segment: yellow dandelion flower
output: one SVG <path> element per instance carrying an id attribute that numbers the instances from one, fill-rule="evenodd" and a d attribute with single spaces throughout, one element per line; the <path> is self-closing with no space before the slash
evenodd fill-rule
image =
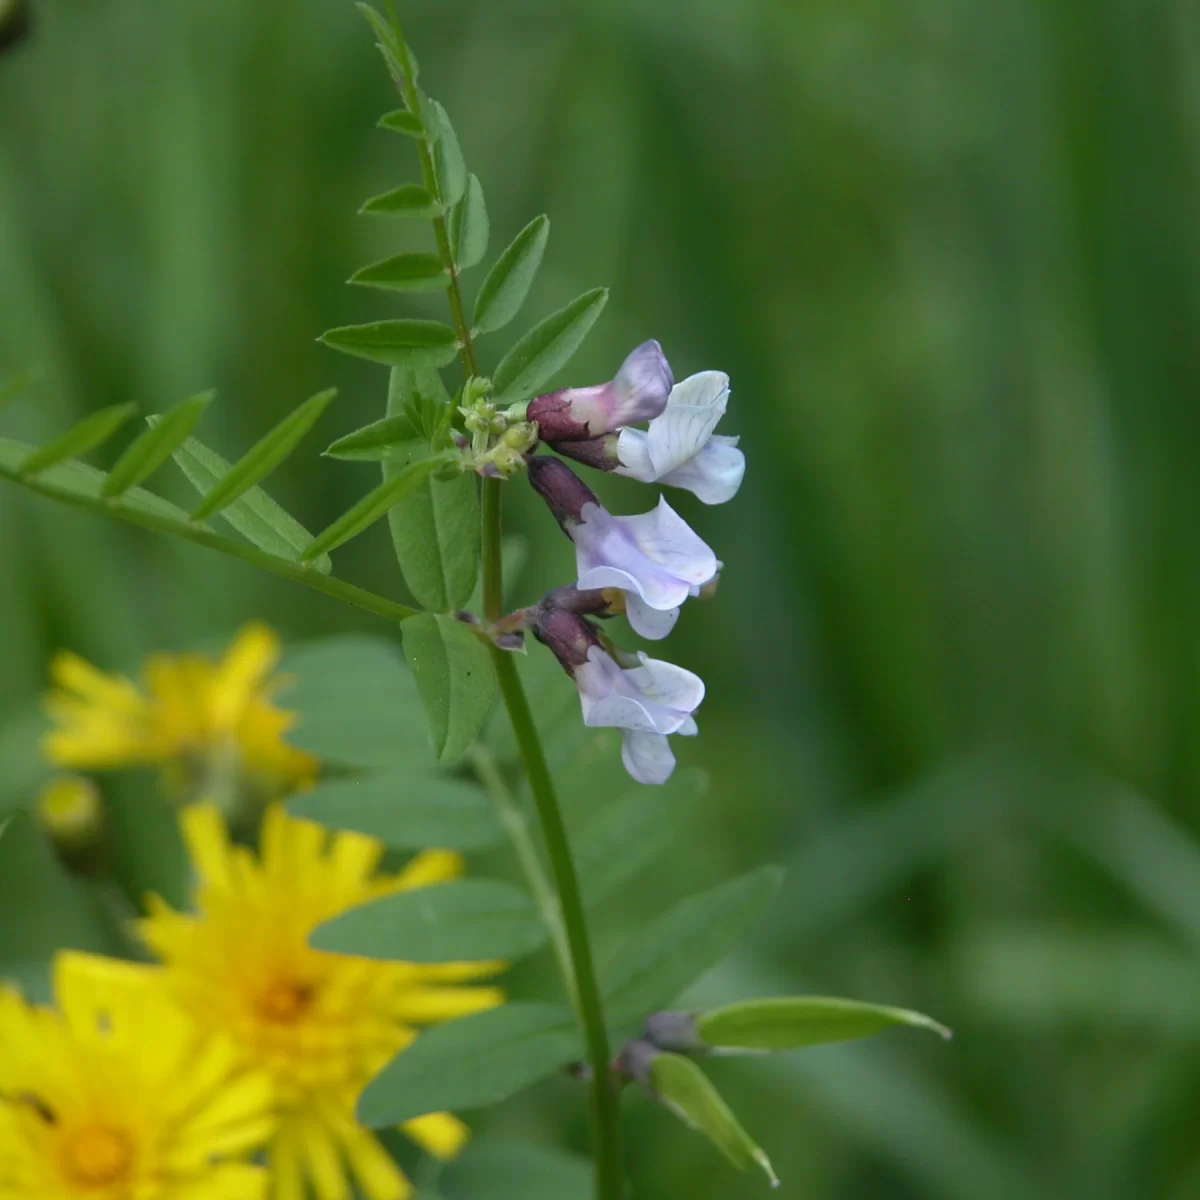
<path id="1" fill-rule="evenodd" d="M 495 973 L 502 963 L 415 964 L 388 962 L 316 951 L 307 946 L 310 933 L 321 922 L 381 895 L 451 879 L 463 869 L 459 855 L 437 850 L 420 853 L 397 875 L 377 873 L 384 844 L 358 833 L 331 833 L 316 823 L 290 817 L 278 804 L 266 810 L 257 857 L 250 848 L 231 844 L 222 815 L 211 805 L 185 808 L 181 821 L 198 878 L 195 915 L 178 913 L 156 898 L 140 927 L 144 938 L 162 961 L 172 994 L 202 1027 L 230 1034 L 248 1062 L 265 1068 L 275 1081 L 280 1127 L 269 1148 L 274 1200 L 301 1200 L 309 1181 L 319 1200 L 349 1200 L 351 1173 L 369 1200 L 400 1200 L 411 1195 L 410 1184 L 374 1136 L 355 1121 L 354 1104 L 363 1087 L 391 1057 L 412 1042 L 418 1027 L 494 1006 L 503 1000 L 496 987 L 464 985 Z M 437 1113 L 403 1124 L 402 1131 L 433 1155 L 451 1158 L 465 1141 L 466 1127 L 450 1113 Z"/>
<path id="2" fill-rule="evenodd" d="M 55 726 L 44 738 L 43 751 L 58 766 L 77 769 L 103 769 L 160 764 L 172 789 L 192 795 L 228 794 L 232 789 L 247 788 L 255 795 L 273 798 L 312 784 L 318 760 L 282 740 L 295 717 L 272 704 L 273 672 L 281 652 L 275 633 L 259 623 L 243 628 L 221 659 L 215 661 L 197 654 L 152 655 L 143 666 L 143 688 L 123 676 L 106 674 L 71 652 L 60 652 L 51 663 L 52 689 L 45 703 Z"/>
<path id="3" fill-rule="evenodd" d="M 60 954 L 54 967 L 57 1010 L 29 1005 L 14 990 L 0 990 L 0 1198 L 18 1200 L 260 1200 L 267 1195 L 267 1171 L 239 1160 L 264 1143 L 275 1127 L 270 1076 L 245 1068 L 229 1040 L 202 1037 L 156 981 L 158 970 L 82 954 Z"/>

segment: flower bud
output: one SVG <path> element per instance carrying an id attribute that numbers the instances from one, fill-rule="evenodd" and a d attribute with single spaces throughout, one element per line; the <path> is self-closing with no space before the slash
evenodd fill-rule
<path id="1" fill-rule="evenodd" d="M 90 779 L 76 775 L 59 775 L 49 780 L 41 789 L 36 797 L 34 809 L 38 824 L 50 840 L 64 864 L 83 875 L 99 867 L 102 858 L 106 822 L 102 799 L 98 788 Z"/>
<path id="2" fill-rule="evenodd" d="M 654 1091 L 651 1079 L 651 1069 L 653 1061 L 661 1054 L 661 1050 L 651 1041 L 644 1039 L 635 1039 L 626 1043 L 613 1065 L 618 1073 L 636 1082 L 653 1095 Z"/>
<path id="3" fill-rule="evenodd" d="M 671 370 L 658 342 L 650 339 L 636 348 L 626 359 L 616 377 L 608 383 L 585 388 L 566 388 L 536 397 L 528 407 L 527 419 L 538 422 L 542 439 L 552 443 L 593 439 L 631 424 L 651 420 L 663 411 L 674 382 Z"/>
<path id="4" fill-rule="evenodd" d="M 647 1018 L 643 1026 L 646 1039 L 662 1050 L 688 1054 L 707 1051 L 708 1045 L 697 1033 L 697 1014 L 693 1012 L 677 1011 L 661 1011 Z"/>
<path id="5" fill-rule="evenodd" d="M 589 652 L 594 648 L 599 648 L 600 642 L 591 626 L 586 620 L 564 608 L 554 608 L 540 610 L 534 629 L 535 637 L 550 649 L 567 672 L 572 675 L 588 661 Z"/>
<path id="6" fill-rule="evenodd" d="M 565 532 L 569 534 L 571 529 L 582 521 L 582 510 L 587 504 L 599 505 L 598 498 L 567 465 L 556 458 L 548 456 L 532 457 L 527 464 L 530 482 L 542 497 Z"/>
<path id="7" fill-rule="evenodd" d="M 597 438 L 583 440 L 555 442 L 555 448 L 559 453 L 599 470 L 612 471 L 621 465 L 618 450 L 619 434 L 609 433 Z"/>
<path id="8" fill-rule="evenodd" d="M 571 585 L 555 588 L 544 597 L 539 607 L 545 609 L 562 608 L 576 614 L 604 616 L 613 615 L 623 610 L 624 594 L 616 589 L 581 590 Z"/>

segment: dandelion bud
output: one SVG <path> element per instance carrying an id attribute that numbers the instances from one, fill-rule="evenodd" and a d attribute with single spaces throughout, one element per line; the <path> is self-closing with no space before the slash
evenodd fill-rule
<path id="1" fill-rule="evenodd" d="M 553 457 L 543 456 L 529 459 L 528 470 L 530 482 L 542 497 L 565 532 L 570 533 L 572 528 L 582 521 L 582 511 L 586 505 L 599 506 L 598 498 L 566 464 Z"/>
<path id="2" fill-rule="evenodd" d="M 106 824 L 103 802 L 97 787 L 91 780 L 77 775 L 59 775 L 44 784 L 36 798 L 34 809 L 37 822 L 67 866 L 82 873 L 87 873 L 98 865 L 97 856 L 103 859 L 102 849 Z"/>
<path id="3" fill-rule="evenodd" d="M 581 388 L 566 388 L 536 397 L 528 407 L 528 419 L 538 422 L 542 439 L 552 443 L 593 439 L 627 425 L 650 420 L 662 412 L 675 380 L 658 341 L 650 340 L 640 345 L 628 356 L 614 379 L 605 384 Z"/>

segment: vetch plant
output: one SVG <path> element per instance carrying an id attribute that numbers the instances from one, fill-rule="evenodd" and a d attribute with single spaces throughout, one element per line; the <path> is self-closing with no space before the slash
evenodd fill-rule
<path id="1" fill-rule="evenodd" d="M 256 1139 L 268 1166 L 236 1193 L 299 1200 L 309 1182 L 320 1200 L 342 1200 L 351 1174 L 371 1200 L 402 1200 L 411 1185 L 370 1130 L 400 1127 L 439 1160 L 459 1153 L 468 1131 L 452 1114 L 496 1103 L 565 1068 L 588 1094 L 597 1200 L 626 1195 L 618 1092 L 632 1081 L 704 1134 L 737 1168 L 771 1166 L 698 1065 L 709 1053 L 772 1051 L 872 1034 L 895 1024 L 942 1028 L 911 1011 L 815 997 L 778 997 L 695 1014 L 671 1008 L 681 991 L 737 944 L 779 888 L 780 872 L 766 867 L 684 901 L 629 937 L 601 972 L 593 957 L 589 907 L 670 844 L 693 772 L 676 775 L 671 736 L 695 736 L 705 684 L 688 668 L 618 646 L 604 624 L 622 614 L 642 637 L 667 639 L 686 600 L 713 596 L 722 563 L 661 495 L 648 492 L 645 512 L 615 515 L 565 461 L 691 492 L 708 505 L 733 499 L 746 467 L 735 437 L 714 433 L 731 396 L 727 375 L 706 370 L 678 382 L 659 342 L 643 341 L 605 384 L 549 389 L 604 309 L 609 293 L 596 287 L 531 326 L 485 372 L 481 345 L 520 314 L 547 247 L 548 219 L 535 217 L 496 258 L 468 306 L 465 274 L 488 258 L 490 229 L 484 197 L 444 108 L 426 94 L 397 20 L 362 5 L 403 105 L 379 123 L 414 144 L 421 176 L 365 202 L 364 215 L 428 226 L 433 248 L 393 255 L 352 275 L 355 286 L 445 294 L 450 321 L 392 318 L 327 331 L 326 346 L 390 368 L 383 416 L 334 440 L 326 456 L 379 464 L 382 480 L 314 537 L 260 486 L 331 406 L 332 391 L 311 397 L 232 463 L 192 435 L 213 397 L 200 394 L 149 422 L 108 473 L 80 461 L 130 421 L 132 405 L 102 409 L 44 447 L 0 439 L 0 476 L 31 491 L 228 554 L 365 610 L 398 628 L 410 673 L 400 670 L 386 642 L 335 638 L 300 651 L 283 667 L 297 682 L 284 710 L 273 703 L 278 645 L 264 628 L 250 625 L 222 660 L 160 656 L 146 664 L 143 687 L 66 655 L 55 662 L 48 755 L 60 766 L 88 771 L 133 763 L 160 765 L 177 799 L 198 881 L 191 915 L 157 902 L 137 928 L 162 965 L 143 968 L 194 1032 L 229 1047 L 230 1068 L 267 1081 L 271 1097 Z M 506 606 L 501 517 L 504 495 L 527 478 L 576 549 L 576 574 L 522 608 Z M 633 791 L 569 833 L 547 756 L 592 729 L 618 730 Z M 335 574 L 331 553 L 384 518 L 415 608 L 363 589 Z M 480 980 L 548 943 L 562 976 L 558 1000 L 508 1002 Z M 528 887 L 458 876 L 458 854 L 507 836 Z M 522 653 L 570 677 L 579 694 L 578 716 L 528 693 L 517 664 Z M 172 458 L 201 496 L 187 513 L 141 486 Z M 0 1152 L 14 1119 L 36 1121 L 43 1096 L 35 1079 L 31 1102 L 0 1096 Z M 116 1180 L 141 1179 L 110 1143 L 79 1168 Z M 407 696 L 419 697 L 435 762 L 403 732 Z M 15 821 L 0 831 L 0 869 L 27 844 L 30 831 Z M 399 876 L 376 872 L 384 848 L 419 852 Z M 229 840 L 229 827 L 257 832 L 258 854 Z M 0 1153 L 0 1192 L 13 1183 Z"/>

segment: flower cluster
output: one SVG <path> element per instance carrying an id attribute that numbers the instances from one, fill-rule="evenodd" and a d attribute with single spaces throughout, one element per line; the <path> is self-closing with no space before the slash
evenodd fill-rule
<path id="1" fill-rule="evenodd" d="M 655 509 L 636 516 L 614 516 L 561 458 L 544 456 L 528 458 L 529 479 L 577 550 L 574 586 L 553 590 L 528 617 L 535 636 L 552 650 L 579 688 L 585 725 L 621 728 L 625 768 L 640 782 L 658 784 L 670 777 L 676 761 L 667 741 L 670 734 L 695 735 L 694 713 L 704 697 L 704 683 L 693 673 L 643 654 L 626 655 L 601 634 L 593 619 L 624 612 L 635 632 L 651 641 L 665 638 L 675 626 L 685 599 L 706 595 L 715 588 L 722 563 L 661 495 Z M 646 341 L 629 355 L 613 380 L 603 385 L 563 389 L 536 397 L 528 406 L 527 419 L 536 422 L 541 440 L 557 453 L 601 470 L 691 491 L 706 504 L 722 503 L 737 494 L 746 466 L 736 438 L 713 433 L 728 404 L 729 380 L 722 372 L 701 372 L 677 384 L 658 341 Z"/>
<path id="2" fill-rule="evenodd" d="M 172 785 L 190 779 L 189 794 L 211 797 L 211 765 L 219 762 L 233 788 L 276 799 L 259 808 L 258 852 L 232 839 L 224 806 L 210 801 L 183 806 L 179 819 L 195 877 L 191 911 L 181 913 L 153 896 L 136 931 L 159 964 L 145 967 L 82 954 L 59 956 L 56 1010 L 29 1006 L 14 992 L 0 989 L 0 1196 L 172 1200 L 347 1200 L 409 1200 L 413 1187 L 380 1141 L 354 1118 L 357 1098 L 370 1078 L 426 1026 L 499 1005 L 504 994 L 485 981 L 505 967 L 499 962 L 420 964 L 385 961 L 317 951 L 307 943 L 317 925 L 380 896 L 450 881 L 464 870 L 459 854 L 425 850 L 396 873 L 380 870 L 386 846 L 375 838 L 289 816 L 277 799 L 313 781 L 320 764 L 282 740 L 294 717 L 271 704 L 279 641 L 263 626 L 249 626 L 221 659 L 154 656 L 145 667 L 146 691 L 70 655 L 56 658 L 49 709 L 58 722 L 43 747 L 55 765 L 100 768 L 155 764 Z M 62 853 L 83 848 L 104 831 L 103 797 L 86 779 L 60 775 L 38 797 L 37 818 Z M 468 1128 L 451 1113 L 432 1113 L 404 1123 L 401 1132 L 437 1159 L 453 1158 L 467 1140 Z M 266 1167 L 244 1165 L 250 1152 L 260 1152 Z"/>

